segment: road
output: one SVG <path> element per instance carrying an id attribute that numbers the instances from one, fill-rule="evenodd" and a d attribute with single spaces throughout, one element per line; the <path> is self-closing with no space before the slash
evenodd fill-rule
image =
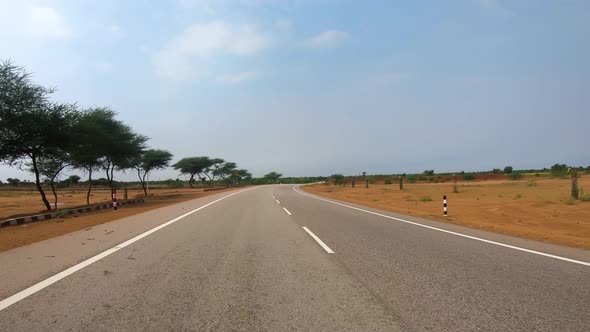
<path id="1" fill-rule="evenodd" d="M 256 331 L 260 330 L 445 331 L 589 331 L 590 325 L 590 252 L 525 240 L 347 204 L 338 204 L 308 195 L 290 185 L 275 185 L 219 194 L 144 213 L 0 254 L 0 331 L 58 331 L 101 330 L 106 331 L 219 330 Z"/>

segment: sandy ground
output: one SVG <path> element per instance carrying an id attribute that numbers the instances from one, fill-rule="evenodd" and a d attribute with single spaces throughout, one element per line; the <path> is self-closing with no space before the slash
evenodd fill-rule
<path id="1" fill-rule="evenodd" d="M 78 216 L 69 216 L 59 219 L 55 219 L 22 225 L 0 228 L 0 252 L 21 246 L 41 241 L 58 236 L 143 212 L 189 200 L 226 191 L 231 189 L 218 190 L 205 192 L 201 189 L 192 189 L 157 189 L 150 191 L 153 195 L 146 198 L 146 203 L 121 206 L 116 212 L 108 209 L 85 213 Z M 8 205 L 22 204 L 20 207 L 12 207 L 12 211 L 19 211 L 16 213 L 23 213 L 33 207 L 29 212 L 40 212 L 39 205 L 35 200 L 40 201 L 38 194 L 33 197 L 26 194 L 22 196 L 14 195 L 10 197 L 0 197 L 0 209 L 2 209 L 2 215 L 6 215 L 4 207 Z M 86 195 L 78 190 L 72 190 L 66 194 L 63 200 L 73 206 L 84 204 Z M 103 202 L 110 200 L 110 191 L 103 191 L 96 192 L 91 203 Z M 129 190 L 129 199 L 143 192 Z"/>
<path id="2" fill-rule="evenodd" d="M 30 187 L 27 188 L 21 187 L 14 188 L 4 187 L 0 191 L 0 220 L 19 215 L 28 215 L 45 212 L 45 207 L 42 202 L 40 194 L 34 188 Z M 86 205 L 86 188 L 78 187 L 76 188 L 63 188 L 58 191 L 58 209 L 66 209 Z M 90 204 L 92 204 L 111 201 L 111 193 L 109 188 L 94 188 L 91 193 Z M 150 192 L 156 195 L 173 191 L 180 191 L 178 192 L 190 191 L 189 187 L 179 189 L 155 189 Z M 144 194 L 140 188 L 130 188 L 128 191 L 128 198 L 142 197 Z M 46 189 L 46 194 L 50 203 L 54 204 L 54 198 L 50 189 Z M 124 198 L 124 194 L 121 188 L 117 193 L 119 201 Z"/>
<path id="3" fill-rule="evenodd" d="M 428 183 L 406 184 L 401 192 L 398 184 L 386 185 L 371 185 L 369 189 L 359 185 L 355 188 L 322 184 L 301 187 L 306 191 L 326 197 L 386 210 L 418 216 L 500 233 L 546 242 L 581 248 L 590 249 L 590 202 L 583 201 L 569 202 L 571 179 L 539 179 L 532 178 L 516 181 L 495 181 L 459 182 L 459 193 L 452 193 L 452 183 Z M 579 179 L 579 186 L 590 192 L 590 175 Z M 447 195 L 448 201 L 449 216 L 444 218 L 442 201 L 443 195 Z"/>

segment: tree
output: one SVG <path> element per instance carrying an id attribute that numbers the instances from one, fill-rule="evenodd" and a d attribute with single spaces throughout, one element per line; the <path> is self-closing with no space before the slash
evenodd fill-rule
<path id="1" fill-rule="evenodd" d="M 19 185 L 21 181 L 17 178 L 8 178 L 7 181 L 10 185 L 15 187 Z"/>
<path id="2" fill-rule="evenodd" d="M 74 185 L 78 184 L 81 179 L 81 177 L 77 175 L 71 175 L 66 179 L 60 182 L 60 183 L 65 185 L 68 186 L 73 184 Z"/>
<path id="3" fill-rule="evenodd" d="M 44 158 L 40 159 L 38 163 L 39 172 L 48 179 L 54 198 L 54 209 L 57 209 L 58 198 L 55 186 L 55 181 L 58 176 L 62 170 L 70 165 L 71 162 L 70 155 L 63 151 L 60 153 L 56 153 Z"/>
<path id="4" fill-rule="evenodd" d="M 271 183 L 276 183 L 277 180 L 282 177 L 282 174 L 278 173 L 273 171 L 274 172 L 267 173 L 269 174 L 264 175 L 264 179 L 268 182 L 267 183 L 273 182 Z"/>
<path id="5" fill-rule="evenodd" d="M 567 165 L 565 164 L 560 164 L 556 163 L 555 165 L 551 166 L 551 174 L 556 177 L 564 177 L 567 175 L 568 171 L 569 170 Z"/>
<path id="6" fill-rule="evenodd" d="M 236 163 L 232 162 L 226 162 L 222 164 L 219 167 L 213 171 L 213 174 L 220 177 L 222 181 L 226 180 L 226 179 L 231 177 L 234 172 L 237 168 L 237 167 Z"/>
<path id="7" fill-rule="evenodd" d="M 233 176 L 235 180 L 235 183 L 239 183 L 238 184 L 243 180 L 247 180 L 247 181 L 252 179 L 252 174 L 245 169 L 239 169 L 235 171 L 234 172 L 232 176 Z"/>
<path id="8" fill-rule="evenodd" d="M 434 175 L 434 170 L 426 170 L 422 173 L 427 176 L 431 176 Z"/>
<path id="9" fill-rule="evenodd" d="M 502 171 L 498 168 L 493 168 L 492 171 L 493 174 L 498 174 Z"/>
<path id="10" fill-rule="evenodd" d="M 35 177 L 35 185 L 46 208 L 50 211 L 51 207 L 47 199 L 41 183 L 41 176 L 38 164 L 39 159 L 49 157 L 57 150 L 71 143 L 71 131 L 62 130 L 62 125 L 70 122 L 69 118 L 74 117 L 77 109 L 73 105 L 50 103 L 47 96 L 55 90 L 31 82 L 31 75 L 22 68 L 14 65 L 10 61 L 5 61 L 0 64 L 0 160 L 10 165 L 29 166 Z"/>
<path id="11" fill-rule="evenodd" d="M 340 174 L 334 174 L 330 176 L 330 177 L 333 181 L 335 185 L 342 184 L 344 181 L 344 175 Z"/>
<path id="12" fill-rule="evenodd" d="M 511 166 L 506 166 L 504 169 L 504 173 L 507 174 L 509 174 L 513 172 L 513 167 Z"/>
<path id="13" fill-rule="evenodd" d="M 150 149 L 142 152 L 140 158 L 136 159 L 133 166 L 137 172 L 140 181 L 145 195 L 147 196 L 146 178 L 149 173 L 154 170 L 161 169 L 168 167 L 173 155 L 169 152 L 165 150 Z"/>
<path id="14" fill-rule="evenodd" d="M 189 184 L 193 189 L 193 185 L 195 176 L 203 174 L 211 165 L 211 159 L 208 157 L 202 156 L 200 157 L 192 157 L 184 158 L 180 160 L 172 166 L 174 169 L 178 170 L 183 174 L 190 175 Z"/>
<path id="15" fill-rule="evenodd" d="M 74 131 L 77 145 L 72 149 L 72 158 L 74 166 L 88 173 L 87 205 L 91 203 L 89 199 L 92 188 L 92 172 L 103 168 L 106 174 L 106 179 L 110 188 L 114 190 L 114 169 L 122 170 L 133 167 L 133 163 L 145 148 L 147 137 L 134 133 L 131 128 L 115 118 L 116 112 L 107 107 L 97 107 L 84 111 L 77 122 Z"/>
<path id="16" fill-rule="evenodd" d="M 210 186 L 211 187 L 213 187 L 213 184 L 215 177 L 219 175 L 220 170 L 225 162 L 224 159 L 218 158 L 213 158 L 208 160 L 209 164 L 204 170 L 203 173 L 205 176 L 209 178 Z"/>
<path id="17" fill-rule="evenodd" d="M 92 176 L 94 171 L 100 168 L 101 164 L 101 159 L 104 155 L 102 142 L 109 139 L 106 137 L 108 133 L 104 128 L 103 123 L 108 121 L 114 117 L 114 112 L 106 108 L 94 108 L 85 110 L 76 124 L 73 131 L 77 138 L 72 153 L 72 159 L 74 167 L 84 170 L 88 175 L 88 188 L 86 198 L 87 205 L 90 205 L 90 196 L 92 188 Z"/>

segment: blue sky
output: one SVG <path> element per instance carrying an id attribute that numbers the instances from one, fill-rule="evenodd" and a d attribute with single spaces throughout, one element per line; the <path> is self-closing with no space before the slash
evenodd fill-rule
<path id="1" fill-rule="evenodd" d="M 150 138 L 150 146 L 173 151 L 176 160 L 186 156 L 208 155 L 234 161 L 258 175 L 274 170 L 290 176 L 307 175 L 420 172 L 428 168 L 436 171 L 483 170 L 510 165 L 520 168 L 543 168 L 558 162 L 590 166 L 590 151 L 587 147 L 590 124 L 590 1 L 581 0 L 546 1 L 462 0 L 436 1 L 224 0 L 114 1 L 26 1 L 0 1 L 0 58 L 8 58 L 34 72 L 36 81 L 60 89 L 52 98 L 86 107 L 109 105 L 119 112 L 119 118 Z M 0 165 L 0 177 L 31 177 L 17 170 Z M 167 170 L 156 173 L 154 178 L 177 178 L 177 171 Z"/>

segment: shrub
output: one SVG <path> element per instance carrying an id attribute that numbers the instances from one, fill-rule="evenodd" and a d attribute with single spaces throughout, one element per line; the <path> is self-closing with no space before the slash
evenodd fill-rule
<path id="1" fill-rule="evenodd" d="M 468 174 L 464 174 L 462 177 L 463 180 L 474 180 L 475 178 L 476 177 L 472 174 L 466 173 Z"/>
<path id="2" fill-rule="evenodd" d="M 429 196 L 422 196 L 420 199 L 421 202 L 425 202 L 432 201 L 432 198 Z"/>
<path id="3" fill-rule="evenodd" d="M 538 185 L 538 183 L 536 181 L 532 180 L 528 182 L 527 185 L 527 186 L 532 187 L 537 187 Z"/>
<path id="4" fill-rule="evenodd" d="M 384 183 L 384 184 L 388 185 L 392 184 L 392 182 L 391 178 L 385 178 Z"/>
<path id="5" fill-rule="evenodd" d="M 406 181 L 409 183 L 415 183 L 416 181 L 416 176 L 414 175 L 409 175 L 406 177 Z"/>
<path id="6" fill-rule="evenodd" d="M 517 172 L 513 173 L 511 173 L 507 175 L 509 179 L 514 180 L 518 180 L 522 178 L 522 174 Z"/>
<path id="7" fill-rule="evenodd" d="M 517 193 L 519 194 L 515 195 L 514 199 L 517 200 L 517 199 L 521 199 L 523 196 L 521 193 Z"/>
<path id="8" fill-rule="evenodd" d="M 564 204 L 569 205 L 573 205 L 575 204 L 575 200 L 574 198 L 570 198 L 564 202 L 566 203 Z"/>
<path id="9" fill-rule="evenodd" d="M 423 173 L 423 175 L 430 176 L 434 175 L 434 170 L 425 170 Z"/>
<path id="10" fill-rule="evenodd" d="M 506 166 L 504 169 L 504 173 L 507 174 L 509 174 L 513 172 L 513 167 L 511 166 Z"/>
<path id="11" fill-rule="evenodd" d="M 568 171 L 568 166 L 565 164 L 556 164 L 552 166 L 551 167 L 551 172 L 552 176 L 557 177 L 564 177 L 567 175 Z"/>
<path id="12" fill-rule="evenodd" d="M 344 182 L 345 177 L 341 174 L 334 174 L 330 176 L 330 177 L 335 185 L 343 184 Z"/>

